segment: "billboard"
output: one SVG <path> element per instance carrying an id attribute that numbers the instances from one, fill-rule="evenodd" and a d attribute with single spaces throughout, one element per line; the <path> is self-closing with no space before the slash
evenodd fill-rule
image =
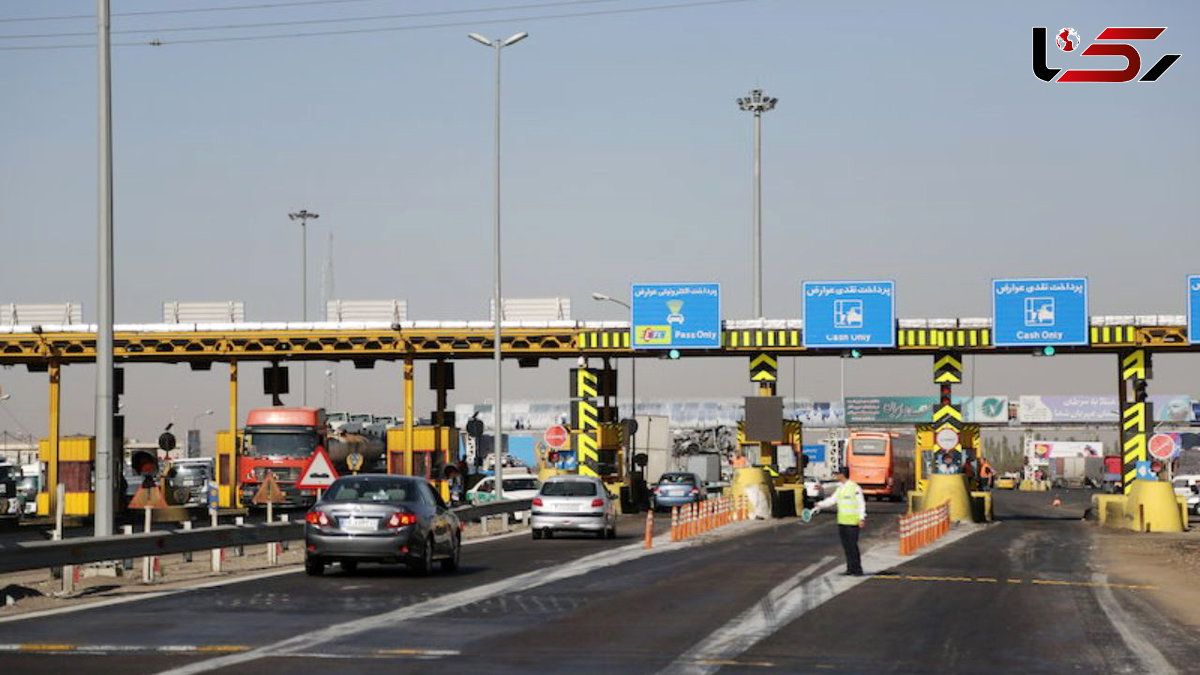
<path id="1" fill-rule="evenodd" d="M 1064 345 L 1088 345 L 1088 287 L 1086 278 L 1052 278 L 1048 279 L 993 279 L 993 345 L 1000 347 Z"/>
<path id="2" fill-rule="evenodd" d="M 904 424 L 931 423 L 933 411 L 940 399 L 934 396 L 891 396 L 869 397 L 862 396 L 846 398 L 846 419 L 848 424 Z M 961 408 L 966 422 L 985 424 L 1006 424 L 1009 418 L 1008 409 L 1009 400 L 1007 396 L 976 396 L 972 397 L 953 397 L 952 402 Z"/>
<path id="3" fill-rule="evenodd" d="M 1019 397 L 1018 422 L 1025 423 L 1116 423 L 1119 419 L 1117 396 L 1057 396 L 1023 395 Z M 1197 418 L 1197 406 L 1190 395 L 1152 395 L 1148 398 L 1153 405 L 1155 422 L 1194 422 Z"/>
<path id="4" fill-rule="evenodd" d="M 893 281 L 847 281 L 843 282 L 804 282 L 802 286 L 804 329 L 802 333 L 804 346 L 808 348 L 833 348 L 842 349 L 868 347 L 895 347 L 895 285 Z"/>
<path id="5" fill-rule="evenodd" d="M 1045 460 L 1057 458 L 1098 457 L 1104 457 L 1104 447 L 1102 442 L 1096 441 L 1085 442 L 1063 441 L 1033 441 L 1030 449 L 1034 458 L 1038 460 Z"/>
<path id="6" fill-rule="evenodd" d="M 636 349 L 675 349 L 720 348 L 722 337 L 720 302 L 720 286 L 716 283 L 671 283 L 667 284 L 633 284 L 632 291 L 631 345 Z"/>

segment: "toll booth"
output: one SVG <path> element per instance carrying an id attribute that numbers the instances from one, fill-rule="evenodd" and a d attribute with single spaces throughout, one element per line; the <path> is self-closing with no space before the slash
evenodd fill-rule
<path id="1" fill-rule="evenodd" d="M 58 456 L 54 459 L 49 439 L 39 440 L 39 458 L 44 464 L 47 474 L 43 489 L 37 496 L 37 512 L 39 516 L 54 516 L 53 496 L 56 490 L 56 484 L 61 483 L 65 486 L 63 513 L 67 516 L 93 516 L 95 503 L 93 489 L 95 462 L 95 438 L 91 436 L 62 437 L 58 443 Z M 119 476 L 113 478 L 119 481 Z"/>
<path id="2" fill-rule="evenodd" d="M 238 469 L 239 450 L 243 441 L 243 432 L 239 430 L 235 440 L 229 430 L 222 430 L 217 432 L 217 458 L 215 472 L 218 485 L 218 506 L 223 509 L 232 509 L 241 508 Z"/>
<path id="3" fill-rule="evenodd" d="M 457 462 L 457 431 L 451 426 L 417 426 L 412 429 L 413 439 L 413 448 L 411 453 L 407 447 L 405 430 L 401 428 L 389 428 L 387 434 L 387 470 L 390 474 L 421 476 L 433 484 L 445 500 L 449 500 L 449 483 L 444 473 L 445 467 L 453 465 Z"/>

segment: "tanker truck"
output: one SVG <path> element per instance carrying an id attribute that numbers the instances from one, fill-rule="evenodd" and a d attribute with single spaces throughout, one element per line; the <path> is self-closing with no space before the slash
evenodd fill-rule
<path id="1" fill-rule="evenodd" d="M 268 473 L 273 473 L 287 505 L 308 506 L 315 502 L 317 491 L 298 488 L 296 484 L 311 456 L 320 449 L 325 451 L 339 474 L 350 473 L 346 462 L 353 453 L 362 457 L 361 472 L 383 471 L 386 467 L 384 436 L 376 434 L 356 433 L 330 429 L 323 408 L 277 408 L 252 409 L 247 415 L 238 467 L 238 480 L 242 503 L 248 506 Z"/>

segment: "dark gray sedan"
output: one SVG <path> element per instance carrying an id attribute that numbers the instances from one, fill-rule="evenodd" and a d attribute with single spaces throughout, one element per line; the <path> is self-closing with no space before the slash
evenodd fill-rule
<path id="1" fill-rule="evenodd" d="M 323 494 L 321 498 L 306 515 L 305 537 L 306 543 L 305 570 L 310 575 L 321 575 L 327 563 L 337 562 L 344 571 L 352 573 L 360 562 L 402 563 L 423 575 L 431 574 L 434 560 L 438 560 L 445 571 L 458 570 L 461 548 L 461 525 L 457 516 L 449 510 L 435 489 L 423 479 L 404 476 L 367 474 L 338 478 Z"/>

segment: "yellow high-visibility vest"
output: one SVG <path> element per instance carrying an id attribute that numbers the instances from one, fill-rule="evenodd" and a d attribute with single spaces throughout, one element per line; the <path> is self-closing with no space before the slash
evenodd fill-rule
<path id="1" fill-rule="evenodd" d="M 857 526 L 862 519 L 857 496 L 858 484 L 848 479 L 838 489 L 836 494 L 837 512 L 837 524 L 842 525 L 852 525 Z"/>

